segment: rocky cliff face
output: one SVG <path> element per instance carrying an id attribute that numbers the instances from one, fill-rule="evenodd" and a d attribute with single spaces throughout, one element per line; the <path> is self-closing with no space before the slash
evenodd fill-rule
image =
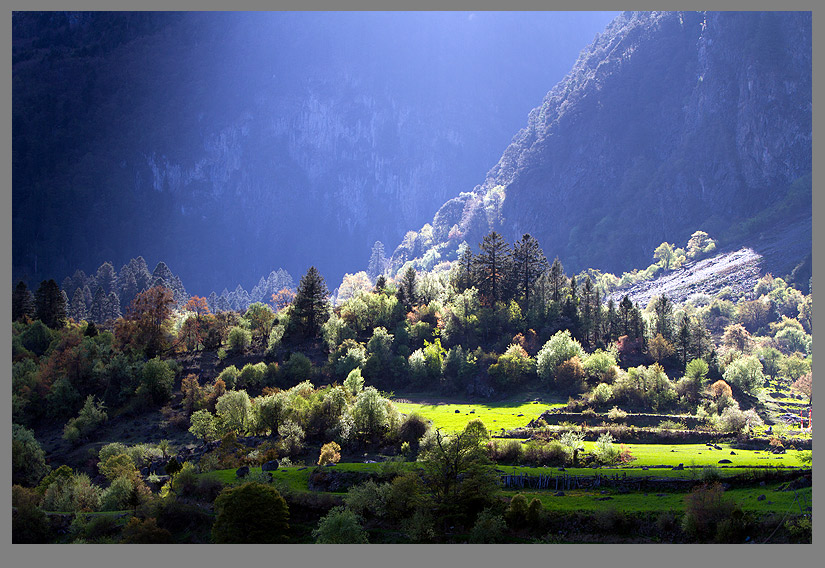
<path id="1" fill-rule="evenodd" d="M 807 13 L 625 13 L 614 21 L 581 55 L 570 73 L 549 92 L 479 187 L 444 204 L 431 225 L 434 235 L 449 235 L 430 243 L 430 258 L 449 259 L 462 239 L 475 247 L 486 232 L 495 228 L 511 242 L 528 232 L 538 238 L 549 258 L 556 256 L 572 271 L 593 267 L 616 273 L 649 264 L 655 247 L 665 240 L 682 245 L 693 231 L 701 228 L 728 245 L 749 244 L 777 226 L 795 222 L 810 223 L 812 139 L 811 104 L 811 14 Z M 408 235 L 393 257 L 397 264 L 427 253 L 417 234 Z"/>
<path id="2" fill-rule="evenodd" d="M 365 268 L 374 241 L 399 241 L 407 228 L 421 225 L 446 199 L 468 186 L 496 159 L 527 111 L 568 68 L 581 47 L 613 17 L 605 14 L 546 16 L 445 14 L 438 18 L 424 14 L 120 14 L 42 15 L 17 13 L 14 20 L 14 259 L 16 276 L 60 278 L 80 267 L 90 271 L 107 259 L 118 265 L 137 255 L 168 262 L 196 294 L 250 284 L 279 266 L 298 276 L 315 263 L 334 285 L 343 273 Z"/>

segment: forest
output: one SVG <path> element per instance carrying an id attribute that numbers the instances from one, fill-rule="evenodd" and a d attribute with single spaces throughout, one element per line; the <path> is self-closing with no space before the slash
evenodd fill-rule
<path id="1" fill-rule="evenodd" d="M 680 303 L 661 293 L 642 306 L 627 291 L 718 254 L 715 240 L 698 230 L 683 247 L 664 242 L 652 252 L 652 265 L 619 276 L 590 269 L 569 276 L 558 258 L 551 263 L 531 234 L 511 244 L 493 230 L 478 245 L 476 254 L 464 242 L 456 259 L 424 272 L 409 262 L 394 272 L 376 245 L 368 271 L 345 275 L 333 294 L 314 266 L 293 286 L 288 273 L 274 273 L 243 306 L 187 294 L 180 279 L 161 261 L 151 274 L 141 257 L 116 272 L 110 262 L 88 277 L 79 270 L 62 284 L 46 279 L 34 291 L 21 281 L 14 287 L 12 307 L 13 542 L 117 542 L 689 542 L 811 542 L 811 429 L 805 412 L 812 405 L 812 290 L 791 275 L 762 274 L 753 286 L 727 286 L 712 294 L 698 290 Z M 725 459 L 699 459 L 704 449 Z M 651 505 L 647 493 L 655 493 L 663 504 Z"/>

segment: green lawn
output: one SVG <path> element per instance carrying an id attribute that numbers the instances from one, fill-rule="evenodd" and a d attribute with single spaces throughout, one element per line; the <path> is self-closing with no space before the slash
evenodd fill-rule
<path id="1" fill-rule="evenodd" d="M 686 493 L 653 493 L 603 494 L 596 490 L 579 490 L 565 491 L 565 495 L 556 497 L 552 491 L 541 491 L 529 490 L 519 491 L 508 490 L 501 492 L 509 498 L 520 492 L 529 501 L 537 497 L 547 509 L 565 511 L 593 511 L 614 509 L 627 512 L 668 511 L 684 511 Z M 806 488 L 796 491 L 774 491 L 779 484 L 770 484 L 763 487 L 749 488 L 737 488 L 726 491 L 725 495 L 739 503 L 743 510 L 759 512 L 790 512 L 800 513 L 800 502 L 803 508 L 811 505 L 812 488 Z M 759 495 L 766 495 L 763 501 L 758 500 Z M 795 501 L 798 493 L 799 501 Z"/>
<path id="2" fill-rule="evenodd" d="M 524 402 L 523 398 L 518 401 L 513 400 L 486 404 L 429 404 L 394 402 L 400 412 L 406 414 L 416 412 L 425 418 L 431 420 L 434 428 L 439 428 L 447 432 L 454 432 L 461 431 L 470 420 L 480 419 L 491 434 L 497 434 L 503 429 L 508 430 L 519 427 L 524 427 L 532 420 L 538 417 L 546 410 L 565 406 L 561 403 L 531 402 Z"/>
<path id="3" fill-rule="evenodd" d="M 718 444 L 723 450 L 715 450 L 703 444 L 634 444 L 630 443 L 624 445 L 636 459 L 628 464 L 631 467 L 662 465 L 676 466 L 680 463 L 687 467 L 693 465 L 699 466 L 714 465 L 721 467 L 728 466 L 750 466 L 797 467 L 805 465 L 799 458 L 799 452 L 790 449 L 784 454 L 773 454 L 764 451 L 733 449 L 730 444 L 724 443 Z M 589 452 L 596 442 L 585 442 L 585 451 Z M 731 464 L 718 464 L 723 459 L 731 460 Z M 731 455 L 732 450 L 736 455 Z"/>

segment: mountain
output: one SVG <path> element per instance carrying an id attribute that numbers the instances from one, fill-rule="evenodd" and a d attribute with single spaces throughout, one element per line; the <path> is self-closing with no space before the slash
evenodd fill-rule
<path id="1" fill-rule="evenodd" d="M 34 285 L 42 278 L 61 279 L 79 269 L 90 272 L 107 260 L 117 267 L 137 256 L 170 264 L 192 293 L 201 295 L 242 284 L 246 289 L 278 267 L 298 276 L 315 263 L 333 288 L 343 274 L 366 266 L 374 242 L 396 243 L 408 228 L 422 225 L 445 200 L 476 183 L 523 122 L 523 116 L 568 69 L 581 49 L 616 13 L 296 13 L 14 12 L 13 21 L 13 273 Z"/>
<path id="2" fill-rule="evenodd" d="M 772 251 L 767 269 L 785 275 L 805 260 L 810 267 L 812 208 L 812 53 L 810 12 L 648 12 L 621 14 L 581 54 L 570 72 L 548 93 L 481 184 L 447 201 L 421 230 L 409 232 L 392 255 L 396 268 L 408 261 L 425 268 L 453 260 L 462 241 L 475 248 L 488 231 L 497 230 L 511 243 L 528 232 L 538 239 L 550 260 L 557 255 L 569 272 L 591 267 L 617 274 L 650 264 L 654 249 L 665 240 L 682 247 L 695 230 L 704 230 L 727 248 L 746 246 Z M 782 238 L 784 254 L 775 254 L 777 241 Z"/>

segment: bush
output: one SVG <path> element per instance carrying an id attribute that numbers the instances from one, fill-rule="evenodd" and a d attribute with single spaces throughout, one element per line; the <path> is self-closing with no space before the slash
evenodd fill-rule
<path id="1" fill-rule="evenodd" d="M 491 509 L 484 509 L 478 516 L 469 534 L 469 543 L 499 543 L 504 542 L 506 527 L 506 523 L 501 515 L 493 513 Z"/>
<path id="2" fill-rule="evenodd" d="M 738 504 L 724 496 L 724 488 L 717 482 L 710 485 L 705 484 L 694 489 L 685 499 L 685 511 L 682 523 L 682 528 L 689 537 L 702 542 L 706 542 L 716 536 L 720 523 L 733 517 L 735 512 L 741 519 L 741 509 Z M 723 526 L 730 533 L 730 527 Z"/>
<path id="3" fill-rule="evenodd" d="M 341 457 L 340 453 L 341 447 L 335 442 L 330 442 L 322 446 L 318 462 L 319 466 L 338 463 Z"/>
<path id="4" fill-rule="evenodd" d="M 240 353 L 246 350 L 251 344 L 252 335 L 250 331 L 238 326 L 235 326 L 230 329 L 228 333 L 227 340 L 229 348 L 232 352 Z"/>
<path id="5" fill-rule="evenodd" d="M 596 443 L 593 453 L 598 461 L 603 464 L 615 464 L 618 460 L 620 452 L 613 443 L 613 438 L 609 431 L 600 435 Z"/>
<path id="6" fill-rule="evenodd" d="M 121 543 L 173 543 L 171 532 L 157 526 L 157 522 L 155 518 L 149 518 L 142 521 L 135 517 L 132 517 L 124 528 L 122 534 Z"/>
<path id="7" fill-rule="evenodd" d="M 181 495 L 189 496 L 194 494 L 198 485 L 198 467 L 187 461 L 182 464 L 181 468 L 172 479 L 172 487 L 175 492 Z"/>
<path id="8" fill-rule="evenodd" d="M 517 527 L 525 523 L 527 519 L 528 505 L 527 498 L 520 493 L 513 496 L 504 515 L 507 522 L 510 526 Z"/>
<path id="9" fill-rule="evenodd" d="M 239 372 L 235 365 L 230 365 L 221 371 L 217 378 L 223 381 L 227 390 L 233 390 L 237 385 L 237 381 Z"/>
<path id="10" fill-rule="evenodd" d="M 620 409 L 616 406 L 615 406 L 609 410 L 607 414 L 609 420 L 616 422 L 620 422 L 625 420 L 627 416 L 627 412 Z"/>
<path id="11" fill-rule="evenodd" d="M 351 510 L 340 506 L 334 508 L 326 515 L 319 520 L 317 527 L 313 530 L 312 535 L 316 539 L 315 543 L 354 543 L 361 544 L 368 543 L 367 535 L 361 525 L 357 515 Z"/>
<path id="12" fill-rule="evenodd" d="M 557 466 L 564 465 L 568 458 L 568 454 L 564 446 L 558 441 L 544 442 L 537 440 L 532 440 L 525 445 L 524 452 L 524 460 L 527 462 L 537 466 Z"/>
<path id="13" fill-rule="evenodd" d="M 138 392 L 146 396 L 151 403 L 159 406 L 165 404 L 171 397 L 175 374 L 168 363 L 156 357 L 146 362 L 141 371 L 141 384 L 138 388 Z"/>
<path id="14" fill-rule="evenodd" d="M 285 541 L 288 528 L 289 511 L 286 502 L 275 488 L 258 483 L 251 482 L 232 488 L 225 488 L 215 500 L 216 517 L 212 530 L 212 540 L 216 543 L 273 543 Z"/>
<path id="15" fill-rule="evenodd" d="M 524 450 L 523 445 L 520 440 L 514 439 L 508 439 L 504 440 L 498 439 L 494 439 L 489 441 L 487 445 L 488 449 L 488 456 L 493 460 L 499 463 L 506 463 L 515 464 L 520 463 L 524 454 Z"/>
<path id="16" fill-rule="evenodd" d="M 12 429 L 12 484 L 34 486 L 50 470 L 45 461 L 45 453 L 34 435 L 33 431 L 19 424 L 13 424 Z"/>
<path id="17" fill-rule="evenodd" d="M 592 400 L 595 404 L 600 406 L 607 404 L 611 400 L 613 396 L 613 391 L 609 384 L 603 383 L 599 383 L 594 389 L 592 393 Z"/>
<path id="18" fill-rule="evenodd" d="M 569 330 L 563 330 L 556 333 L 547 341 L 537 355 L 536 360 L 538 377 L 548 382 L 555 377 L 557 367 L 563 362 L 576 357 L 580 358 L 584 356 L 584 351 L 578 341 L 572 338 Z M 582 377 L 584 372 L 582 369 Z"/>

